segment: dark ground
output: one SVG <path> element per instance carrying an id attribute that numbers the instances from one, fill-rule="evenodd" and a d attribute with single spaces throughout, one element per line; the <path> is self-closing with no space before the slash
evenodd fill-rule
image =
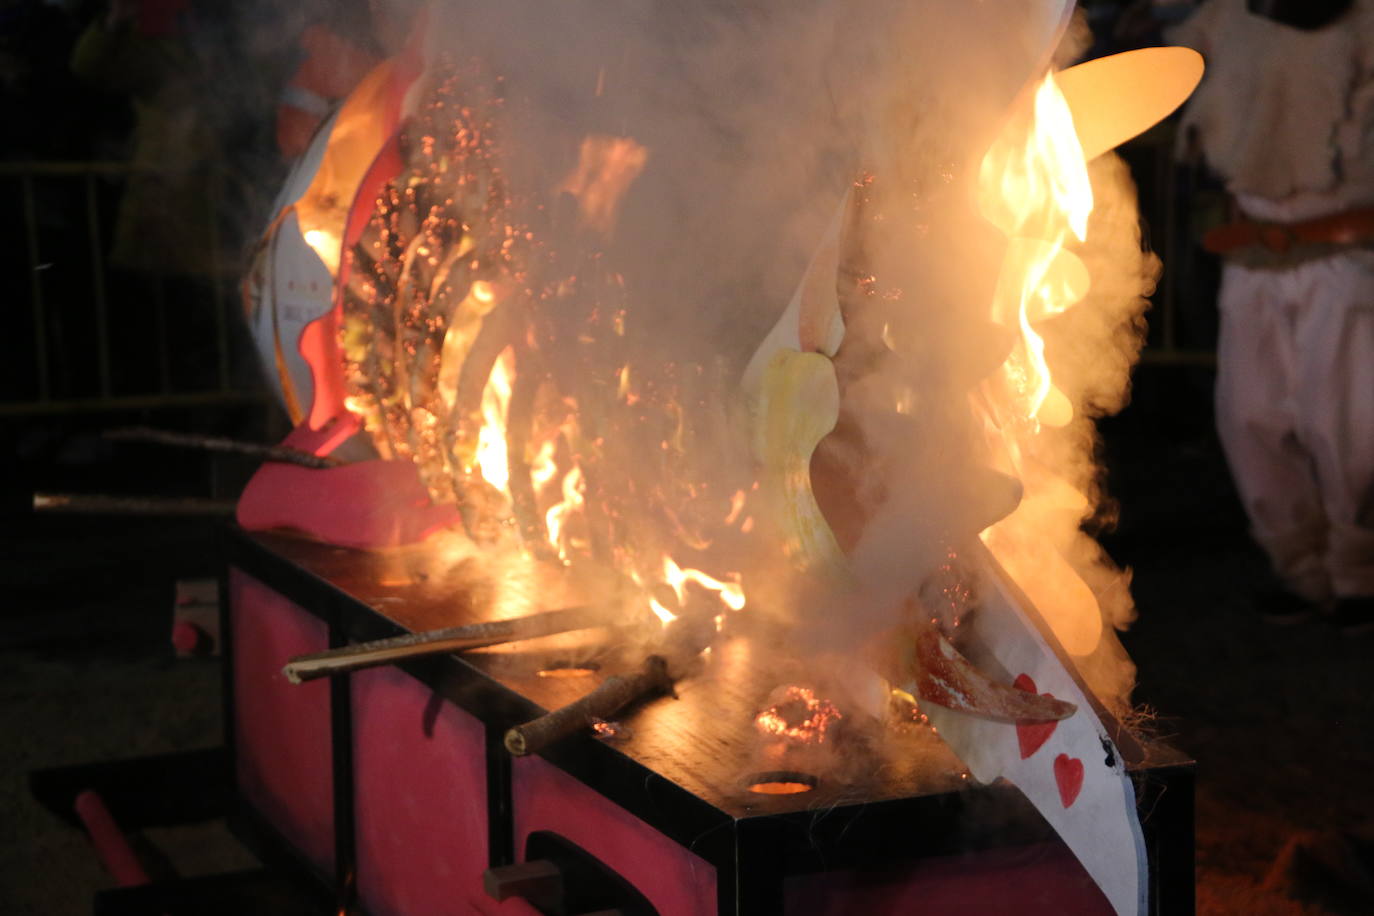
<path id="1" fill-rule="evenodd" d="M 1294 902 L 1282 890 L 1304 885 L 1267 876 L 1286 844 L 1305 835 L 1360 826 L 1374 819 L 1374 746 L 1367 661 L 1374 639 L 1345 638 L 1318 622 L 1280 630 L 1261 625 L 1248 604 L 1248 592 L 1264 573 L 1263 560 L 1245 539 L 1244 523 L 1210 426 L 1210 376 L 1194 370 L 1146 369 L 1138 376 L 1135 404 L 1105 427 L 1111 490 L 1121 501 L 1121 523 L 1106 539 L 1112 554 L 1132 568 L 1140 621 L 1123 639 L 1139 667 L 1138 701 L 1155 711 L 1154 729 L 1198 759 L 1198 901 L 1200 914 L 1311 914 L 1374 912 L 1371 902 Z M 23 516 L 11 510 L 0 561 L 0 863 L 0 913 L 75 914 L 88 912 L 92 892 L 111 885 L 82 834 L 64 825 L 29 797 L 26 773 L 37 768 L 215 745 L 220 740 L 218 668 L 214 660 L 174 661 L 167 641 L 173 580 L 213 574 L 217 562 L 212 524 Z M 19 460 L 6 476 L 16 490 L 28 486 L 207 493 L 210 475 L 205 461 L 169 453 L 142 454 L 137 471 L 81 437 L 94 421 L 69 421 L 57 430 L 14 429 L 7 444 Z M 243 855 L 215 826 L 161 830 L 153 838 L 185 874 L 244 866 Z M 225 491 L 245 469 L 235 466 L 219 476 Z"/>
<path id="2" fill-rule="evenodd" d="M 1198 909 L 1200 914 L 1283 914 L 1374 913 L 1374 898 L 1352 894 L 1323 879 L 1273 865 L 1287 844 L 1312 834 L 1320 847 L 1328 832 L 1362 828 L 1374 819 L 1374 787 L 1364 777 L 1374 771 L 1374 739 L 1369 729 L 1374 708 L 1367 682 L 1374 637 L 1348 638 L 1319 620 L 1286 628 L 1263 624 L 1252 609 L 1249 595 L 1263 584 L 1268 565 L 1245 536 L 1246 524 L 1210 423 L 1210 374 L 1175 369 L 1147 371 L 1137 377 L 1135 404 L 1105 427 L 1110 486 L 1121 502 L 1121 525 L 1105 539 L 1112 555 L 1133 569 L 1139 619 L 1122 640 L 1138 666 L 1136 701 L 1158 713 L 1153 728 L 1198 760 L 1197 825 Z"/>

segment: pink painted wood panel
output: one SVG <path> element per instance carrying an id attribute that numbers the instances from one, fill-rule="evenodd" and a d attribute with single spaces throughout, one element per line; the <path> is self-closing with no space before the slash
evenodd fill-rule
<path id="1" fill-rule="evenodd" d="M 538 757 L 522 757 L 513 760 L 513 804 L 517 859 L 523 860 L 523 849 L 530 833 L 542 830 L 554 832 L 574 843 L 617 872 L 649 900 L 661 916 L 714 916 L 717 910 L 717 878 L 714 866 L 658 832 L 646 823 Z"/>
<path id="2" fill-rule="evenodd" d="M 362 905 L 373 916 L 439 916 L 464 911 L 464 905 L 481 912 L 497 908 L 482 891 L 482 874 L 487 865 L 486 774 L 483 725 L 476 718 L 434 695 L 427 687 L 397 669 L 385 668 L 354 674 L 352 688 L 358 889 Z"/>
<path id="3" fill-rule="evenodd" d="M 234 684 L 233 710 L 237 782 L 241 792 L 285 837 L 321 869 L 331 873 L 334 860 L 332 784 L 328 680 L 292 686 L 281 673 L 282 666 L 294 655 L 321 651 L 329 645 L 326 625 L 297 605 L 243 572 L 232 569 L 229 576 Z"/>

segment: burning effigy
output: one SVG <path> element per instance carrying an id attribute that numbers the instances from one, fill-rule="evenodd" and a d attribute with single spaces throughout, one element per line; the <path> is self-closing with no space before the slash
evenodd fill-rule
<path id="1" fill-rule="evenodd" d="M 606 860 L 614 853 L 509 816 L 533 767 L 560 764 L 525 789 L 610 779 L 587 760 L 632 761 L 721 815 L 740 845 L 747 816 L 783 817 L 1010 783 L 1058 838 L 1043 873 L 1086 875 L 1086 888 L 1047 898 L 1046 912 L 1158 912 L 1131 767 L 1147 766 L 1150 750 L 1126 727 L 1133 670 L 1114 634 L 1133 614 L 1127 579 L 1082 528 L 1105 504 L 1093 455 L 1095 419 L 1122 407 L 1157 261 L 1142 249 L 1129 172 L 1109 149 L 1169 115 L 1201 77 L 1201 58 L 1187 49 L 1153 48 L 1065 68 L 1079 47 L 1068 2 L 865 4 L 862 12 L 820 6 L 699 11 L 434 4 L 420 16 L 407 50 L 370 73 L 323 127 L 286 185 L 244 288 L 260 351 L 296 427 L 285 445 L 336 461 L 327 468 L 266 464 L 244 494 L 238 520 L 249 531 L 292 529 L 351 552 L 252 537 L 379 614 L 392 632 L 307 612 L 289 639 L 273 621 L 287 597 L 264 594 L 251 549 L 235 565 L 236 647 L 264 636 L 275 648 L 237 663 L 244 749 L 239 768 L 259 806 L 320 863 L 330 857 L 319 814 L 267 758 L 299 737 L 296 725 L 269 736 L 252 709 L 283 725 L 312 689 L 276 686 L 334 675 L 352 677 L 352 715 L 368 717 L 368 690 L 405 690 L 379 667 L 451 652 L 523 700 L 453 700 L 478 718 L 476 756 L 486 761 L 487 891 L 525 881 L 547 832 Z M 397 815 L 368 813 L 368 768 L 406 744 L 354 721 L 348 759 L 360 832 L 347 843 L 365 903 L 377 911 L 410 912 L 391 841 Z M 740 889 L 748 880 L 709 856 L 707 900 L 624 875 L 660 912 L 784 911 L 781 890 L 761 904 Z M 823 912 L 793 885 L 786 912 Z M 536 896 L 525 896 L 543 912 L 583 912 Z M 965 876 L 965 903 L 987 891 Z M 645 800 L 622 806 L 648 820 Z"/>

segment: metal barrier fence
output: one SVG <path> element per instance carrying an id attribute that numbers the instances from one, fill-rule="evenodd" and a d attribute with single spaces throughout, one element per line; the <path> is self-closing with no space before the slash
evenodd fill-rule
<path id="1" fill-rule="evenodd" d="M 11 313 L 11 336 L 0 340 L 0 358 L 5 362 L 6 382 L 0 389 L 0 416 L 116 409 L 139 409 L 257 402 L 265 397 L 261 391 L 234 385 L 235 377 L 247 377 L 238 364 L 252 356 L 235 343 L 230 310 L 236 299 L 238 264 L 224 264 L 216 218 L 216 178 L 205 178 L 206 238 L 193 240 L 210 255 L 203 274 L 179 285 L 179 295 L 190 289 L 200 301 L 174 304 L 201 318 L 193 340 L 169 321 L 168 276 L 153 274 L 123 276 L 122 288 L 114 289 L 107 261 L 116 201 L 131 178 L 153 174 L 123 162 L 0 162 L 0 192 L 18 207 L 0 207 L 0 218 L 9 221 L 0 232 L 0 267 L 27 274 L 28 309 Z M 128 320 L 113 313 L 115 303 L 130 313 L 129 301 L 137 299 L 139 313 L 151 312 L 153 326 L 137 336 L 152 338 L 151 354 L 146 347 L 136 355 L 114 342 L 114 322 Z M 199 364 L 194 379 L 177 378 L 178 353 L 192 353 Z M 211 342 L 204 341 L 207 323 Z"/>

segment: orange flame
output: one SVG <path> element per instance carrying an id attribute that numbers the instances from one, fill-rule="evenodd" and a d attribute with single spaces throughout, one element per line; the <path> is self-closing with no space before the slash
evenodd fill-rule
<path id="1" fill-rule="evenodd" d="M 556 439 L 551 438 L 544 441 L 532 462 L 530 468 L 531 480 L 536 491 L 542 490 L 557 474 L 558 468 L 555 456 L 557 448 Z"/>
<path id="2" fill-rule="evenodd" d="M 655 615 L 664 626 L 678 619 L 678 615 L 661 603 L 656 597 L 650 596 L 648 600 L 650 608 Z"/>
<path id="3" fill-rule="evenodd" d="M 545 517 L 549 542 L 556 550 L 560 559 L 565 563 L 570 562 L 571 539 L 568 529 L 569 518 L 575 512 L 580 511 L 585 502 L 585 480 L 580 467 L 576 465 L 564 476 L 562 483 L 562 493 L 563 499 L 548 510 Z"/>
<path id="4" fill-rule="evenodd" d="M 641 172 L 648 158 L 648 150 L 631 138 L 602 135 L 589 135 L 582 142 L 577 166 L 564 180 L 558 189 L 573 194 L 578 200 L 583 221 L 589 226 L 603 233 L 609 233 L 614 225 L 621 198 Z"/>
<path id="5" fill-rule="evenodd" d="M 680 567 L 669 557 L 665 556 L 663 564 L 664 581 L 672 588 L 681 603 L 686 600 L 686 583 L 694 582 L 709 591 L 715 592 L 723 604 L 732 611 L 741 610 L 745 605 L 746 601 L 743 589 L 736 574 L 733 581 L 721 581 L 697 569 Z"/>
<path id="6" fill-rule="evenodd" d="M 687 603 L 687 585 L 690 581 L 715 594 L 724 606 L 731 611 L 741 610 L 747 604 L 739 573 L 727 573 L 728 581 L 718 579 L 698 569 L 680 567 L 671 557 L 664 555 L 662 559 L 661 583 L 650 588 L 639 574 L 631 573 L 632 580 L 647 592 L 646 599 L 651 610 L 664 626 L 679 618 L 678 611 Z M 712 619 L 717 631 L 724 630 L 724 614 L 719 614 Z"/>
<path id="7" fill-rule="evenodd" d="M 1057 314 L 1072 305 L 1084 292 L 1073 256 L 1063 250 L 1069 235 L 1084 241 L 1093 197 L 1083 153 L 1068 104 L 1051 75 L 1035 91 L 1028 136 L 1022 137 L 1019 131 L 1008 131 L 987 153 L 980 169 L 980 203 L 987 218 L 1005 232 L 1011 241 L 1002 269 L 992 318 L 1009 327 L 1014 322 L 1020 337 L 1002 372 L 1017 401 L 1016 413 L 1036 425 L 1043 419 L 1063 426 L 1068 403 L 1060 396 L 1053 399 L 1054 416 L 1041 416 L 1052 394 L 1052 383 L 1043 340 L 1032 325 L 1032 314 L 1038 319 Z"/>
<path id="8" fill-rule="evenodd" d="M 993 320 L 1019 331 L 1017 343 L 1001 370 L 1003 397 L 990 393 L 996 415 L 1014 422 L 989 417 L 989 431 L 1001 439 L 1012 468 L 1024 486 L 1024 498 L 1014 513 L 981 533 L 981 537 L 1006 570 L 1044 614 L 1053 631 L 1071 654 L 1086 655 L 1097 645 L 1103 625 L 1096 597 L 1062 553 L 1077 532 L 1076 522 L 1089 502 L 1051 469 L 1026 459 L 1043 426 L 1062 427 L 1073 418 L 1072 402 L 1054 386 L 1043 340 L 1032 325 L 1072 306 L 1087 293 L 1088 275 L 1081 261 L 1064 247 L 1071 239 L 1086 240 L 1093 199 L 1086 163 L 1070 109 L 1052 75 L 1038 85 L 1026 129 L 1010 128 L 986 154 L 980 172 L 980 203 L 985 216 L 1009 237 L 992 311 Z"/>
<path id="9" fill-rule="evenodd" d="M 483 478 L 498 491 L 506 493 L 509 480 L 506 437 L 507 415 L 514 374 L 513 353 L 508 347 L 495 362 L 482 395 L 481 409 L 483 421 L 479 434 L 476 452 L 476 463 Z"/>

